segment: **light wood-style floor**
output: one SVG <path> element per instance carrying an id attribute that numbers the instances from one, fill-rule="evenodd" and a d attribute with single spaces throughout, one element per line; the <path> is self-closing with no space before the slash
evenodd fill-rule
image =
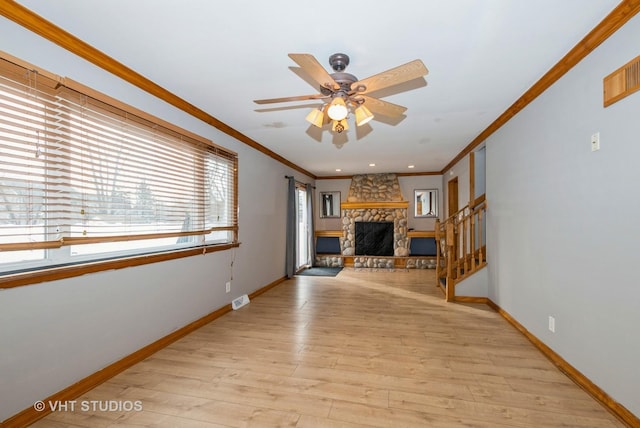
<path id="1" fill-rule="evenodd" d="M 623 427 L 608 411 L 553 366 L 524 336 L 486 305 L 444 303 L 442 292 L 434 286 L 434 270 L 373 271 L 345 269 L 336 277 L 298 277 L 285 282 L 253 300 L 249 305 L 218 319 L 131 368 L 77 400 L 141 401 L 143 411 L 87 412 L 55 412 L 33 425 L 37 427 L 75 427 L 140 426 L 169 427 L 417 427 Z"/>

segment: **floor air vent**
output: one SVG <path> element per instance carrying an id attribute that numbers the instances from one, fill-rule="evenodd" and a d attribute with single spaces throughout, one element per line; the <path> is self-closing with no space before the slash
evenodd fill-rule
<path id="1" fill-rule="evenodd" d="M 249 299 L 248 295 L 245 294 L 237 298 L 232 301 L 232 306 L 233 310 L 236 310 L 244 306 L 249 303 Z"/>

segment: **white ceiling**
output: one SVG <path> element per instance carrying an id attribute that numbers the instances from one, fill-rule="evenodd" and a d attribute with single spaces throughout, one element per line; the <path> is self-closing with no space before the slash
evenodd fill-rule
<path id="1" fill-rule="evenodd" d="M 250 1 L 172 0 L 18 0 L 23 5 L 288 160 L 320 177 L 373 172 L 425 172 L 439 171 L 568 52 L 618 4 L 618 0 L 407 0 L 356 2 L 307 2 L 291 0 Z M 292 70 L 298 67 L 286 54 L 291 53 L 310 53 L 331 72 L 327 58 L 338 51 L 350 55 L 351 62 L 346 71 L 361 79 L 419 58 L 430 69 L 425 81 L 414 81 L 385 92 L 384 100 L 407 107 L 405 117 L 397 123 L 375 120 L 359 130 L 353 125 L 346 133 L 333 135 L 329 130 L 320 131 L 304 120 L 307 112 L 319 103 L 310 101 L 258 106 L 252 100 L 313 94 L 318 92 Z M 413 85 L 415 89 L 397 92 Z"/>

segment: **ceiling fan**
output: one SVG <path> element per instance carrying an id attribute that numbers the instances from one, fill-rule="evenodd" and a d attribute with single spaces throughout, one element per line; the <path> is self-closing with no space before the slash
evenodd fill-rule
<path id="1" fill-rule="evenodd" d="M 340 133 L 348 129 L 348 125 L 346 119 L 350 111 L 354 111 L 357 126 L 363 125 L 374 118 L 374 113 L 389 117 L 398 117 L 406 111 L 405 107 L 381 100 L 367 94 L 395 85 L 400 84 L 427 75 L 428 71 L 422 61 L 418 59 L 361 80 L 357 79 L 354 75 L 344 72 L 349 63 L 348 55 L 341 53 L 335 53 L 329 57 L 329 62 L 334 72 L 330 74 L 325 69 L 311 54 L 301 54 L 292 53 L 288 55 L 319 87 L 319 94 L 257 100 L 253 101 L 258 104 L 263 104 L 310 100 L 324 100 L 323 106 L 313 110 L 307 115 L 306 120 L 320 128 L 327 123 L 332 122 L 332 131 Z"/>

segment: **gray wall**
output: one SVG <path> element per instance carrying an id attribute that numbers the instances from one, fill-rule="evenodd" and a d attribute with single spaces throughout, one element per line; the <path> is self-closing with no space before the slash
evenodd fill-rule
<path id="1" fill-rule="evenodd" d="M 418 218 L 414 217 L 414 190 L 421 189 L 438 189 L 438 210 L 439 218 L 443 218 L 444 208 L 443 203 L 442 176 L 438 175 L 423 175 L 421 176 L 399 176 L 398 180 L 403 198 L 409 201 L 408 214 L 408 227 L 417 230 L 434 230 L 435 224 L 435 218 Z M 330 192 L 337 191 L 341 192 L 341 201 L 346 203 L 351 182 L 351 179 L 318 179 L 316 181 L 315 200 L 314 198 L 315 207 L 319 207 L 319 198 L 320 192 Z M 342 225 L 341 218 L 319 218 L 319 209 L 316 209 L 315 218 L 315 226 L 316 230 L 342 230 Z"/>
<path id="2" fill-rule="evenodd" d="M 578 370 L 636 415 L 640 415 L 640 275 L 638 250 L 640 235 L 638 184 L 640 180 L 640 93 L 636 93 L 605 109 L 602 105 L 602 78 L 639 55 L 640 16 L 637 16 L 507 124 L 488 139 L 486 157 L 488 214 L 489 297 Z M 600 131 L 601 151 L 590 152 L 590 136 Z M 548 316 L 556 317 L 556 333 L 549 332 Z"/>
<path id="3" fill-rule="evenodd" d="M 327 180 L 318 179 L 316 182 L 316 188 L 314 194 L 314 204 L 315 212 L 314 225 L 316 230 L 342 230 L 342 218 L 319 218 L 320 210 L 320 192 L 330 192 L 339 191 L 342 204 L 347 201 L 351 180 L 352 179 L 325 179 Z"/>
<path id="4" fill-rule="evenodd" d="M 241 246 L 236 249 L 194 257 L 112 271 L 107 271 L 53 282 L 0 290 L 0 422 L 41 400 L 183 326 L 227 304 L 237 296 L 254 291 L 284 276 L 286 184 L 285 175 L 295 175 L 298 180 L 308 182 L 308 178 L 176 109 L 152 97 L 12 23 L 0 17 L 0 49 L 47 70 L 73 79 L 207 138 L 239 154 L 239 217 Z M 231 293 L 225 293 L 225 283 L 233 276 Z"/>
<path id="5" fill-rule="evenodd" d="M 442 175 L 443 201 L 443 219 L 446 219 L 456 213 L 448 212 L 448 202 L 449 198 L 448 191 L 448 182 L 456 178 L 458 179 L 458 210 L 460 210 L 469 204 L 471 198 L 470 191 L 470 164 L 469 155 L 467 155 Z"/>
<path id="6" fill-rule="evenodd" d="M 435 226 L 435 218 L 426 218 L 414 217 L 415 209 L 414 190 L 425 189 L 438 189 L 438 218 L 443 219 L 443 194 L 441 186 L 442 180 L 442 176 L 438 175 L 426 175 L 424 176 L 402 176 L 398 177 L 399 182 L 404 199 L 409 200 L 408 215 L 408 228 L 418 230 L 434 230 Z"/>
<path id="7" fill-rule="evenodd" d="M 474 194 L 469 196 L 473 199 L 477 198 L 482 195 L 486 194 L 486 150 L 484 146 L 474 151 Z"/>

